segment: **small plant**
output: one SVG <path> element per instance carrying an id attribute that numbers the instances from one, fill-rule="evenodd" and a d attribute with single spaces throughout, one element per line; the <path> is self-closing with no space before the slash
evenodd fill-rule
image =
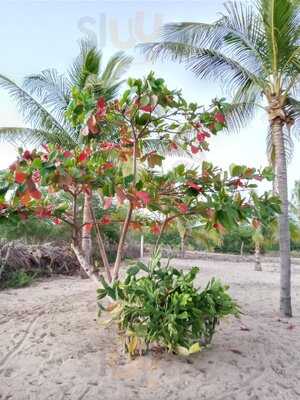
<path id="1" fill-rule="evenodd" d="M 204 347 L 210 344 L 217 325 L 221 319 L 229 315 L 239 316 L 239 308 L 227 291 L 228 287 L 223 285 L 220 281 L 213 278 L 203 291 L 193 286 L 199 269 L 195 267 L 185 273 L 169 266 L 169 262 L 166 267 L 161 265 L 161 257 L 158 253 L 150 261 L 148 266 L 140 262 L 128 268 L 124 281 L 117 281 L 110 285 L 101 277 L 103 288 L 97 290 L 100 310 L 106 310 L 112 315 L 108 322 L 116 321 L 125 340 L 125 349 L 130 355 L 141 354 L 148 350 L 150 345 L 155 343 L 169 351 L 177 354 L 188 355 L 199 351 Z M 101 300 L 107 296 L 114 300 L 114 304 L 104 307 Z"/>
<path id="2" fill-rule="evenodd" d="M 9 274 L 9 275 L 3 284 L 0 285 L 0 288 L 4 289 L 5 288 L 19 288 L 23 287 L 28 286 L 32 283 L 36 275 L 30 275 L 28 274 L 24 271 L 14 271 Z"/>

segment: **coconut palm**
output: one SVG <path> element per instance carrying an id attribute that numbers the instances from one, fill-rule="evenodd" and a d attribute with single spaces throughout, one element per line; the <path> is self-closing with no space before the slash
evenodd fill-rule
<path id="1" fill-rule="evenodd" d="M 280 309 L 283 315 L 292 316 L 290 284 L 291 279 L 290 256 L 290 242 L 288 218 L 287 163 L 287 146 L 290 139 L 289 131 L 292 126 L 295 132 L 300 120 L 300 103 L 296 98 L 299 92 L 300 50 L 299 1 L 283 0 L 254 0 L 252 4 L 245 2 L 230 2 L 225 5 L 225 13 L 215 22 L 211 24 L 197 22 L 175 23 L 164 26 L 161 42 L 146 44 L 142 50 L 154 60 L 158 58 L 182 62 L 199 78 L 220 81 L 232 98 L 232 102 L 227 119 L 229 129 L 233 128 L 238 129 L 247 124 L 259 108 L 266 110 L 269 121 L 266 131 L 270 131 L 271 143 L 275 157 L 276 185 L 282 204 L 282 212 L 280 218 L 281 291 L 280 296 Z"/>
<path id="2" fill-rule="evenodd" d="M 15 127 L 0 128 L 0 141 L 13 142 L 25 141 L 27 145 L 39 145 L 43 143 L 56 143 L 69 148 L 73 148 L 80 143 L 80 126 L 73 128 L 64 116 L 72 96 L 72 88 L 76 87 L 80 90 L 90 90 L 94 95 L 96 100 L 99 96 L 104 96 L 107 101 L 115 97 L 122 82 L 121 78 L 128 69 L 133 59 L 122 52 L 115 53 L 108 61 L 106 66 L 102 69 L 102 52 L 97 50 L 95 46 L 84 40 L 80 45 L 80 50 L 79 54 L 66 75 L 59 74 L 55 69 L 48 69 L 36 74 L 26 77 L 22 86 L 20 86 L 7 77 L 0 75 L 0 87 L 6 89 L 15 101 L 25 121 L 30 127 L 23 128 Z M 82 249 L 88 262 L 91 261 L 92 246 L 90 230 L 86 229 L 92 221 L 91 209 L 92 197 L 88 192 L 85 196 L 83 215 Z"/>

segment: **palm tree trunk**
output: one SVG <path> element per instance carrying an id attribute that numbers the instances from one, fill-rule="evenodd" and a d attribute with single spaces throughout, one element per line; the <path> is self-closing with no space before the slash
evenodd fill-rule
<path id="1" fill-rule="evenodd" d="M 85 193 L 84 198 L 83 220 L 82 237 L 81 247 L 82 249 L 82 253 L 84 257 L 87 264 L 91 264 L 92 258 L 92 245 L 91 228 L 91 224 L 93 224 L 93 219 L 91 214 L 92 200 L 92 193 L 88 192 L 89 193 Z"/>
<path id="2" fill-rule="evenodd" d="M 291 296 L 291 273 L 290 250 L 289 216 L 288 213 L 288 195 L 287 172 L 286 159 L 283 134 L 283 122 L 281 118 L 277 117 L 271 123 L 272 134 L 275 147 L 275 156 L 278 193 L 282 203 L 282 211 L 279 217 L 279 233 L 280 255 L 280 312 L 283 316 L 292 317 Z"/>
<path id="3" fill-rule="evenodd" d="M 257 271 L 262 271 L 261 261 L 260 252 L 260 245 L 257 241 L 255 244 L 255 265 L 254 270 Z"/>

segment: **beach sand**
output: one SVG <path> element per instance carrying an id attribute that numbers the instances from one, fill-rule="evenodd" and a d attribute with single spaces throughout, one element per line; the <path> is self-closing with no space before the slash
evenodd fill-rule
<path id="1" fill-rule="evenodd" d="M 163 399 L 198 400 L 293 400 L 300 399 L 300 266 L 293 266 L 293 310 L 295 316 L 291 319 L 280 319 L 278 315 L 279 293 L 279 271 L 275 264 L 263 265 L 264 272 L 254 272 L 252 263 L 217 262 L 201 260 L 176 260 L 172 263 L 183 268 L 198 265 L 201 269 L 198 281 L 203 287 L 211 276 L 219 277 L 230 285 L 230 292 L 240 305 L 244 313 L 240 320 L 231 318 L 222 322 L 213 340 L 212 347 L 188 358 L 167 354 L 149 354 L 131 361 L 123 352 L 121 342 L 114 327 L 102 328 L 96 318 L 97 311 L 95 287 L 93 282 L 76 277 L 66 278 L 56 278 L 36 282 L 28 288 L 0 291 L 0 400 L 130 400 L 134 399 L 153 400 Z"/>

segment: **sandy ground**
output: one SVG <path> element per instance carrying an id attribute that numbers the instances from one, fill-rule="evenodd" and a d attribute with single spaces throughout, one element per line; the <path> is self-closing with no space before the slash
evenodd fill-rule
<path id="1" fill-rule="evenodd" d="M 161 399 L 234 400 L 294 400 L 300 398 L 300 266 L 294 267 L 293 284 L 295 318 L 280 321 L 277 314 L 279 273 L 275 265 L 266 265 L 263 272 L 253 272 L 251 264 L 199 261 L 202 271 L 198 279 L 204 285 L 211 276 L 219 276 L 231 285 L 231 293 L 238 300 L 245 314 L 240 321 L 231 318 L 222 323 L 214 339 L 212 348 L 186 359 L 166 354 L 150 354 L 130 362 L 122 352 L 120 341 L 114 328 L 107 329 L 101 328 L 96 320 L 95 290 L 92 282 L 78 278 L 61 278 L 37 282 L 32 287 L 15 290 L 7 290 L 0 293 L 0 399 L 27 400 L 103 400 Z M 195 260 L 178 260 L 175 264 L 186 267 L 197 264 Z"/>

